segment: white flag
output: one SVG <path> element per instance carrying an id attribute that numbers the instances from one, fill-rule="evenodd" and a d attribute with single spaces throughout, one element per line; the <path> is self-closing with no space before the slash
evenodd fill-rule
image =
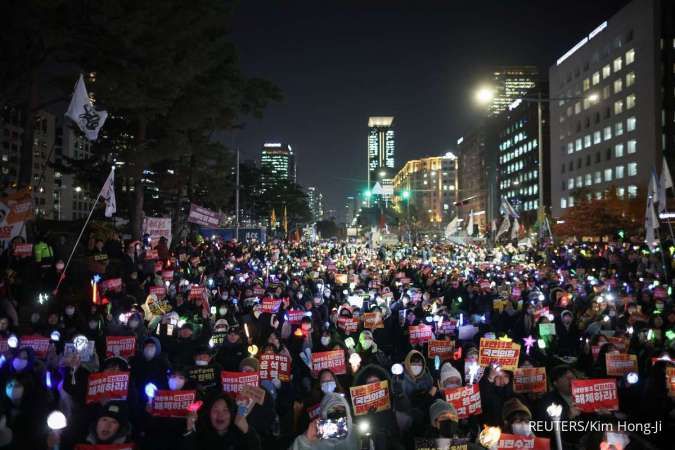
<path id="1" fill-rule="evenodd" d="M 513 223 L 513 227 L 511 233 L 511 239 L 514 240 L 518 239 L 519 227 L 518 219 L 516 218 L 515 218 Z"/>
<path id="2" fill-rule="evenodd" d="M 518 219 L 519 215 L 515 210 L 506 197 L 502 197 L 501 203 L 500 206 L 500 211 L 502 214 L 506 214 L 510 216 Z"/>
<path id="3" fill-rule="evenodd" d="M 474 228 L 473 210 L 471 210 L 467 227 L 467 233 L 469 236 L 473 236 Z"/>
<path id="4" fill-rule="evenodd" d="M 502 223 L 498 231 L 497 232 L 495 239 L 498 240 L 500 236 L 508 231 L 510 227 L 510 220 L 508 215 L 505 215 Z"/>
<path id="5" fill-rule="evenodd" d="M 99 195 L 105 202 L 106 205 L 105 214 L 106 217 L 111 217 L 116 211 L 116 201 L 114 185 L 114 165 Z"/>
<path id="6" fill-rule="evenodd" d="M 448 238 L 453 235 L 456 234 L 459 220 L 457 216 L 450 221 L 446 227 L 445 232 L 445 237 Z"/>
<path id="7" fill-rule="evenodd" d="M 83 76 L 81 74 L 75 86 L 73 95 L 67 111 L 65 115 L 75 122 L 81 130 L 90 141 L 94 141 L 98 138 L 98 134 L 108 115 L 104 110 L 97 111 L 88 95 L 84 82 Z"/>
<path id="8" fill-rule="evenodd" d="M 657 194 L 658 192 L 658 181 L 657 181 L 655 172 L 652 172 L 649 182 L 648 187 L 648 199 L 652 199 L 654 203 L 658 202 Z"/>
<path id="9" fill-rule="evenodd" d="M 659 180 L 658 201 L 658 208 L 659 212 L 665 212 L 667 209 L 667 189 L 673 188 L 673 183 L 667 161 L 664 156 L 663 161 L 661 175 Z"/>
<path id="10" fill-rule="evenodd" d="M 649 196 L 647 200 L 647 205 L 645 215 L 645 231 L 646 235 L 645 240 L 650 247 L 654 244 L 655 240 L 656 240 L 654 230 L 659 227 L 659 222 L 654 209 L 653 199 Z"/>

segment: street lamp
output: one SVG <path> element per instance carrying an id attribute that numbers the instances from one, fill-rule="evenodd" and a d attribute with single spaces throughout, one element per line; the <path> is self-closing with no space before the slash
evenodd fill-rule
<path id="1" fill-rule="evenodd" d="M 598 102 L 600 97 L 598 93 L 592 93 L 587 96 L 574 96 L 553 98 L 549 97 L 543 98 L 539 91 L 536 97 L 522 97 L 518 99 L 521 101 L 535 103 L 537 104 L 538 148 L 538 197 L 537 220 L 541 229 L 543 225 L 546 214 L 544 203 L 544 174 L 543 161 L 544 157 L 542 141 L 543 141 L 543 120 L 542 103 L 546 102 L 548 103 L 557 101 L 576 100 L 586 100 L 592 103 Z M 494 89 L 487 86 L 482 86 L 476 91 L 475 96 L 477 102 L 484 105 L 490 103 L 494 96 Z"/>

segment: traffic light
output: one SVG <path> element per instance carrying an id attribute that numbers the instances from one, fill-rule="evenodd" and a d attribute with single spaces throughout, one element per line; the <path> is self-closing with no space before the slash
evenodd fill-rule
<path id="1" fill-rule="evenodd" d="M 409 190 L 406 190 L 402 191 L 402 198 L 406 200 L 409 199 L 410 195 L 410 191 Z"/>
<path id="2" fill-rule="evenodd" d="M 364 193 L 364 197 L 369 198 L 370 198 L 371 194 L 371 191 L 370 190 L 366 190 Z"/>

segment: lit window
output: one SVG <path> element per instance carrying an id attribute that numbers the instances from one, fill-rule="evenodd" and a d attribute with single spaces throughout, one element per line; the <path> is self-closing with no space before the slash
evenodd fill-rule
<path id="1" fill-rule="evenodd" d="M 632 154 L 636 153 L 637 149 L 637 141 L 635 140 L 629 140 L 627 143 L 627 154 Z"/>
<path id="2" fill-rule="evenodd" d="M 577 175 L 575 183 L 577 187 L 579 187 L 583 186 L 583 182 L 582 177 L 581 175 Z"/>
<path id="3" fill-rule="evenodd" d="M 577 114 L 581 112 L 581 104 L 580 102 L 576 102 L 574 107 L 574 111 L 576 115 Z"/>
<path id="4" fill-rule="evenodd" d="M 574 178 L 570 178 L 569 180 L 568 178 L 568 189 L 570 190 L 574 189 Z"/>
<path id="5" fill-rule="evenodd" d="M 605 100 L 609 98 L 610 94 L 610 86 L 604 86 L 602 90 L 602 99 Z"/>
<path id="6" fill-rule="evenodd" d="M 568 203 L 569 207 L 574 207 L 574 197 L 572 196 L 571 195 L 568 199 Z"/>
<path id="7" fill-rule="evenodd" d="M 635 74 L 634 72 L 630 72 L 626 74 L 626 87 L 632 86 L 635 82 Z"/>
<path id="8" fill-rule="evenodd" d="M 624 130 L 623 126 L 623 122 L 619 122 L 615 123 L 615 136 L 620 136 L 622 135 Z"/>
<path id="9" fill-rule="evenodd" d="M 602 139 L 601 132 L 599 131 L 595 131 L 593 134 L 593 144 L 596 144 L 601 143 Z"/>
<path id="10" fill-rule="evenodd" d="M 584 136 L 584 148 L 587 148 L 591 146 L 591 135 L 588 135 Z"/>
<path id="11" fill-rule="evenodd" d="M 628 65 L 634 62 L 635 58 L 635 53 L 634 49 L 629 49 L 625 54 L 626 65 Z"/>
<path id="12" fill-rule="evenodd" d="M 586 110 L 589 108 L 591 103 L 589 99 L 587 98 L 586 97 L 583 101 L 583 109 Z"/>
<path id="13" fill-rule="evenodd" d="M 592 183 L 592 175 L 589 173 L 584 176 L 584 185 L 586 186 L 590 186 Z"/>
<path id="14" fill-rule="evenodd" d="M 623 83 L 621 78 L 619 78 L 615 80 L 613 85 L 614 87 L 614 92 L 615 94 L 620 92 L 621 91 L 623 87 Z"/>
<path id="15" fill-rule="evenodd" d="M 604 181 L 607 182 L 612 181 L 612 176 L 613 176 L 611 167 L 609 168 L 604 170 Z"/>
<path id="16" fill-rule="evenodd" d="M 612 137 L 612 130 L 610 126 L 608 126 L 603 129 L 603 138 L 605 141 L 611 139 Z"/>
<path id="17" fill-rule="evenodd" d="M 575 141 L 575 151 L 578 151 L 582 150 L 582 140 L 581 138 L 577 138 Z"/>
<path id="18" fill-rule="evenodd" d="M 615 115 L 619 114 L 623 112 L 623 100 L 619 100 L 614 102 L 614 113 Z"/>
<path id="19" fill-rule="evenodd" d="M 617 187 L 616 192 L 617 197 L 621 199 L 623 199 L 625 195 L 625 188 L 623 187 Z"/>
<path id="20" fill-rule="evenodd" d="M 629 199 L 630 198 L 636 198 L 637 196 L 637 186 L 635 185 L 629 185 L 627 189 Z"/>
<path id="21" fill-rule="evenodd" d="M 628 176 L 636 176 L 637 174 L 637 164 L 636 162 L 632 162 L 627 164 L 627 172 Z"/>
<path id="22" fill-rule="evenodd" d="M 593 86 L 597 85 L 600 81 L 600 74 L 599 72 L 595 72 L 592 76 L 592 84 Z"/>
<path id="23" fill-rule="evenodd" d="M 590 80 L 587 78 L 583 80 L 583 90 L 585 91 L 589 89 L 590 89 Z"/>
<path id="24" fill-rule="evenodd" d="M 611 71 L 610 66 L 609 64 L 602 68 L 602 75 L 603 79 L 605 79 L 611 75 Z"/>
<path id="25" fill-rule="evenodd" d="M 567 154 L 572 154 L 574 151 L 574 147 L 572 142 L 569 142 L 567 145 Z"/>
<path id="26" fill-rule="evenodd" d="M 635 106 L 636 96 L 633 94 L 631 94 L 626 97 L 626 109 L 630 109 L 634 107 Z"/>
<path id="27" fill-rule="evenodd" d="M 621 70 L 622 66 L 622 59 L 620 56 L 613 61 L 613 70 L 615 73 Z"/>
<path id="28" fill-rule="evenodd" d="M 594 171 L 594 183 L 597 184 L 602 182 L 602 174 L 600 171 L 596 171 L 595 173 Z"/>
<path id="29" fill-rule="evenodd" d="M 560 204 L 561 208 L 563 209 L 567 208 L 567 199 L 563 197 L 562 199 L 561 197 Z"/>
<path id="30" fill-rule="evenodd" d="M 627 119 L 626 124 L 626 129 L 628 132 L 633 131 L 636 129 L 636 119 L 635 117 L 631 117 Z"/>
<path id="31" fill-rule="evenodd" d="M 618 179 L 622 179 L 624 176 L 624 166 L 620 165 L 622 166 L 617 166 L 615 169 L 615 178 Z"/>

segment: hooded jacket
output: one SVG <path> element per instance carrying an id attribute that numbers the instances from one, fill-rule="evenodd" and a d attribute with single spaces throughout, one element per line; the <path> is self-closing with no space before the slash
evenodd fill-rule
<path id="1" fill-rule="evenodd" d="M 153 382 L 159 389 L 165 389 L 168 387 L 166 373 L 170 367 L 165 355 L 161 353 L 161 345 L 159 340 L 155 337 L 149 337 L 144 340 L 139 353 L 135 356 L 131 362 L 131 376 L 135 381 L 140 398 L 145 398 L 144 390 L 147 383 Z M 151 360 L 146 360 L 143 354 L 144 346 L 149 342 L 155 343 L 156 351 L 155 355 Z"/>
<path id="2" fill-rule="evenodd" d="M 407 355 L 404 361 L 404 367 L 403 390 L 405 395 L 410 398 L 420 391 L 427 392 L 433 387 L 433 379 L 426 367 L 426 360 L 422 354 L 416 350 L 411 350 Z M 412 373 L 411 366 L 411 360 L 414 355 L 418 356 L 422 359 L 423 365 L 423 370 L 420 375 L 416 376 Z"/>
<path id="3" fill-rule="evenodd" d="M 304 433 L 297 437 L 290 448 L 290 450 L 357 450 L 360 448 L 358 435 L 354 428 L 352 420 L 350 407 L 346 400 L 339 394 L 331 393 L 325 395 L 320 403 L 320 419 L 326 419 L 329 413 L 339 407 L 345 408 L 346 413 L 348 436 L 344 439 L 318 439 L 312 442 L 307 439 Z"/>

